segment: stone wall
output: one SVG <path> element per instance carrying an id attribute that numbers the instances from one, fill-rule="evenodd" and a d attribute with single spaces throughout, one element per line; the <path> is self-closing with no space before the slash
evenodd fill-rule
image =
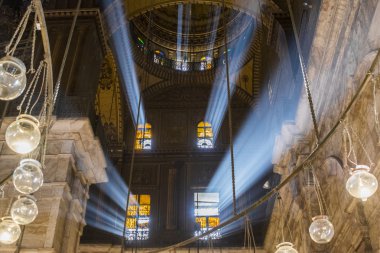
<path id="1" fill-rule="evenodd" d="M 335 236 L 329 244 L 319 246 L 310 240 L 308 229 L 312 217 L 318 214 L 318 209 L 313 188 L 305 171 L 300 174 L 279 192 L 285 204 L 283 208 L 275 207 L 266 239 L 265 248 L 269 251 L 274 251 L 274 246 L 280 242 L 278 219 L 284 216 L 289 228 L 285 228 L 285 236 L 287 240 L 292 240 L 299 252 L 380 252 L 379 238 L 380 234 L 378 221 L 380 214 L 378 206 L 380 195 L 379 190 L 366 202 L 359 201 L 350 196 L 344 187 L 349 174 L 349 167 L 353 166 L 347 163 L 342 140 L 342 126 L 340 126 L 318 153 L 312 163 L 320 182 L 330 218 L 335 228 Z M 378 1 L 336 0 L 324 0 L 322 3 L 308 63 L 308 71 L 312 86 L 311 90 L 317 114 L 321 139 L 326 136 L 347 106 L 363 81 L 380 45 L 380 38 L 377 27 L 380 21 L 380 5 Z M 285 124 L 277 139 L 273 157 L 276 171 L 286 177 L 316 146 L 307 100 L 304 94 L 299 103 L 295 122 Z M 369 83 L 350 112 L 345 123 L 353 128 L 359 138 L 354 138 L 353 147 L 357 153 L 359 164 L 371 164 L 357 141 L 360 138 L 373 163 L 372 171 L 377 178 L 380 176 L 378 138 L 375 127 L 373 100 L 373 85 Z"/>
<path id="2" fill-rule="evenodd" d="M 84 216 L 88 195 L 89 185 L 107 181 L 107 176 L 104 170 L 106 166 L 104 155 L 99 142 L 94 135 L 88 119 L 78 119 L 58 120 L 54 122 L 49 134 L 44 174 L 44 184 L 37 192 L 33 194 L 37 201 L 39 213 L 35 221 L 29 225 L 25 226 L 25 232 L 21 244 L 21 252 L 38 252 L 71 253 L 76 252 L 85 222 Z M 0 131 L 0 178 L 4 178 L 8 175 L 17 167 L 21 157 L 10 150 L 4 140 L 4 132 L 8 126 L 15 118 L 5 118 Z M 11 180 L 6 183 L 4 188 L 5 196 L 0 201 L 0 217 L 8 215 L 8 208 L 14 199 L 19 194 L 14 188 Z M 16 252 L 17 246 L 0 245 L 0 252 Z"/>

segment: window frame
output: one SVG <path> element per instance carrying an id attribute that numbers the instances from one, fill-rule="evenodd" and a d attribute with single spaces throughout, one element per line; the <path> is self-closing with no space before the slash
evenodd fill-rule
<path id="1" fill-rule="evenodd" d="M 196 144 L 198 149 L 207 150 L 214 149 L 215 147 L 214 139 L 214 135 L 213 131 L 212 124 L 206 121 L 202 120 L 203 121 L 199 121 L 197 125 L 196 136 L 197 137 Z M 206 140 L 210 142 L 212 144 L 210 145 L 206 144 Z M 202 136 L 201 132 L 204 133 L 203 134 L 203 138 Z M 210 134 L 210 136 L 207 136 L 207 134 Z M 203 141 L 203 142 L 201 145 L 200 142 Z M 203 126 L 199 126 L 202 124 L 203 124 Z M 200 129 L 204 131 L 200 131 Z"/>
<path id="2" fill-rule="evenodd" d="M 135 150 L 141 151 L 152 150 L 152 137 L 153 135 L 152 130 L 152 126 L 150 123 L 146 122 L 147 123 L 139 124 L 138 123 L 136 134 L 136 138 L 134 143 L 135 147 L 134 145 Z M 147 146 L 148 145 L 143 143 L 148 140 L 149 142 L 149 148 L 146 148 Z"/>
<path id="3" fill-rule="evenodd" d="M 131 194 L 130 197 L 128 209 L 127 213 L 126 226 L 126 231 L 125 238 L 129 241 L 135 242 L 138 241 L 146 241 L 150 239 L 151 233 L 151 228 L 152 206 L 152 196 L 151 194 L 143 193 L 137 193 L 135 194 Z M 140 218 L 142 220 L 146 219 L 148 220 L 147 225 L 147 236 L 144 238 L 139 238 L 139 235 L 142 234 L 144 227 L 139 227 L 139 222 Z M 144 210 L 140 210 L 140 206 L 143 206 L 141 205 L 148 206 L 149 206 L 149 214 L 147 215 L 140 215 L 141 211 L 145 211 Z M 141 196 L 148 196 L 149 198 L 149 203 L 147 204 L 142 204 L 141 201 Z M 134 225 L 135 227 L 131 229 L 132 228 L 129 228 L 127 224 L 129 219 L 135 219 Z M 135 212 L 135 214 L 130 214 L 130 212 Z M 136 207 L 138 208 L 131 209 L 131 207 Z M 137 199 L 136 201 L 136 197 L 137 195 Z"/>
<path id="4" fill-rule="evenodd" d="M 220 218 L 221 214 L 220 209 L 220 194 L 221 193 L 217 192 L 193 191 L 192 195 L 193 211 L 193 221 L 195 226 L 194 227 L 194 235 L 197 236 L 206 232 L 212 229 L 220 224 Z M 198 194 L 218 194 L 217 211 L 217 215 L 196 215 L 196 214 L 197 206 L 199 210 L 199 202 L 201 201 L 194 199 L 200 195 Z M 210 235 L 213 240 L 221 239 L 221 235 L 220 230 L 219 230 Z M 205 218 L 206 225 L 205 228 L 201 228 L 203 227 L 197 222 L 197 218 Z M 217 224 L 214 226 L 210 226 L 210 218 L 217 218 Z M 201 238 L 201 240 L 206 240 L 210 237 L 208 236 L 204 236 L 206 237 Z"/>

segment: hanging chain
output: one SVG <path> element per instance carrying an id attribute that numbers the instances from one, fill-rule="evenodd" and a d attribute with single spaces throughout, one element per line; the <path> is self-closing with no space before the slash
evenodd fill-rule
<path id="1" fill-rule="evenodd" d="M 256 243 L 254 237 L 252 226 L 252 225 L 248 216 L 246 216 L 245 219 L 245 231 L 244 244 L 244 248 L 248 247 L 248 252 L 251 252 L 253 247 L 253 253 L 257 252 L 256 251 Z"/>
<path id="2" fill-rule="evenodd" d="M 328 215 L 327 207 L 326 202 L 323 195 L 322 189 L 321 189 L 319 181 L 315 173 L 314 169 L 312 165 L 310 165 L 314 181 L 314 188 L 316 192 L 318 202 L 320 210 L 320 214 L 323 215 Z"/>
<path id="3" fill-rule="evenodd" d="M 36 12 L 34 18 L 33 31 L 32 44 L 31 59 L 30 64 L 30 68 L 28 72 L 33 73 L 35 72 L 34 66 L 35 50 L 36 39 L 37 27 L 38 20 L 37 19 L 37 14 Z"/>
<path id="4" fill-rule="evenodd" d="M 37 86 L 40 75 L 40 73 L 39 73 L 37 78 L 34 84 L 33 85 L 32 91 L 31 91 L 28 102 L 25 109 L 25 113 L 28 113 L 28 110 L 30 106 L 32 100 L 35 92 L 35 90 Z M 42 83 L 41 85 L 42 87 L 45 80 L 47 70 L 47 66 L 45 61 L 43 61 L 43 66 Z M 38 98 L 35 102 L 37 103 L 38 102 Z"/>
<path id="5" fill-rule="evenodd" d="M 39 65 L 33 77 L 31 82 L 20 103 L 17 107 L 17 110 L 19 110 L 19 114 L 21 114 L 22 110 L 22 107 L 26 99 L 29 95 L 29 91 L 30 92 L 32 88 L 34 92 L 35 85 L 38 83 L 39 77 L 41 73 L 41 71 L 45 64 L 44 65 L 44 60 L 41 60 Z M 30 95 L 32 98 L 33 93 L 32 91 L 32 94 Z"/>
<path id="6" fill-rule="evenodd" d="M 284 233 L 285 222 L 284 207 L 282 203 L 282 198 L 279 192 L 277 192 L 277 199 L 279 210 L 280 219 L 279 223 L 281 230 L 281 238 L 282 242 L 285 242 L 285 238 Z"/>
<path id="7" fill-rule="evenodd" d="M 54 108 L 61 84 L 61 80 L 63 73 L 63 72 L 67 58 L 73 35 L 80 9 L 81 4 L 81 0 L 78 0 L 78 1 L 75 14 L 71 25 L 69 34 L 68 38 L 63 57 L 59 71 L 57 78 L 57 80 L 53 96 L 53 102 L 52 107 Z"/>
<path id="8" fill-rule="evenodd" d="M 311 201 L 311 191 L 309 189 L 310 185 L 311 187 L 311 180 L 312 180 L 310 176 L 311 174 L 311 168 L 310 166 L 306 166 L 306 169 L 304 170 L 307 174 L 307 189 L 308 187 L 306 199 L 307 201 L 307 205 L 308 213 L 310 220 L 313 216 L 312 214 Z M 314 180 L 313 182 L 312 184 L 314 184 Z"/>
<path id="9" fill-rule="evenodd" d="M 45 89 L 44 105 L 40 113 L 40 124 L 44 126 L 44 139 L 43 144 L 41 148 L 40 158 L 43 169 L 45 169 L 45 163 L 47 146 L 48 132 L 48 126 L 49 122 L 47 122 L 47 109 L 48 91 L 48 86 L 46 82 Z M 43 122 L 41 119 L 41 118 L 43 118 Z"/>
<path id="10" fill-rule="evenodd" d="M 294 15 L 291 7 L 290 0 L 287 0 L 288 7 L 292 25 L 295 40 L 298 53 L 298 57 L 300 62 L 300 66 L 306 91 L 307 95 L 308 102 L 313 124 L 315 135 L 317 142 L 317 146 L 320 143 L 318 126 L 317 122 L 316 113 L 315 113 L 313 101 L 310 88 L 310 84 L 303 57 L 300 43 L 295 23 Z"/>
<path id="11" fill-rule="evenodd" d="M 27 25 L 29 17 L 34 7 L 33 4 L 29 5 L 20 22 L 8 45 L 6 46 L 5 51 L 6 55 L 14 56 L 13 55 L 23 35 Z M 13 42 L 15 44 L 12 46 Z M 17 40 L 16 38 L 17 36 Z"/>
<path id="12" fill-rule="evenodd" d="M 47 78 L 47 70 L 46 63 L 45 61 L 45 65 L 43 73 L 41 85 L 38 96 L 36 97 L 38 98 L 36 98 L 34 103 L 30 109 L 29 114 L 32 115 L 32 112 L 34 108 L 38 102 L 42 94 L 42 90 L 43 91 L 45 86 L 47 86 L 46 82 Z M 44 100 L 44 104 L 45 102 L 47 100 Z M 27 108 L 26 111 L 27 113 Z"/>
<path id="13" fill-rule="evenodd" d="M 364 145 L 361 140 L 361 139 L 356 132 L 352 127 L 350 127 L 353 134 L 356 138 L 359 144 L 368 160 L 370 164 L 369 167 L 372 167 L 374 164 Z"/>
<path id="14" fill-rule="evenodd" d="M 223 0 L 223 20 L 224 34 L 225 54 L 226 78 L 228 102 L 228 113 L 229 135 L 230 156 L 231 162 L 231 172 L 232 186 L 233 208 L 233 214 L 237 216 L 236 198 L 235 177 L 235 171 L 234 154 L 233 141 L 232 122 L 232 118 L 231 97 L 230 83 L 229 70 L 229 64 L 228 49 L 227 28 L 226 20 L 227 18 L 225 7 L 225 0 Z"/>
<path id="15" fill-rule="evenodd" d="M 344 126 L 344 130 L 343 130 L 346 134 L 349 144 L 349 149 L 347 153 L 347 161 L 348 161 L 356 166 L 357 164 L 357 158 L 353 145 L 351 136 L 349 131 L 347 127 L 343 121 Z M 354 161 L 350 159 L 351 153 L 352 153 Z"/>
<path id="16" fill-rule="evenodd" d="M 42 122 L 42 118 L 44 118 L 44 125 L 46 122 L 45 123 L 46 119 L 47 109 L 48 93 L 48 84 L 46 81 L 46 84 L 44 88 L 44 101 L 43 105 L 39 114 L 39 118 L 38 118 L 40 123 Z"/>
<path id="17" fill-rule="evenodd" d="M 213 242 L 211 235 L 210 236 L 209 235 L 207 239 L 208 241 L 208 251 L 206 252 L 210 252 L 211 250 L 211 253 L 214 253 L 214 249 Z"/>

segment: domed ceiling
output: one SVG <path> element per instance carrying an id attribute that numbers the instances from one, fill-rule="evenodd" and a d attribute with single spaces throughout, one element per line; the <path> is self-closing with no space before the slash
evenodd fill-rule
<path id="1" fill-rule="evenodd" d="M 231 42 L 241 35 L 250 26 L 255 24 L 255 20 L 248 14 L 229 8 L 224 9 L 220 6 L 216 5 L 196 4 L 179 4 L 164 7 L 147 12 L 131 20 L 134 28 L 134 32 L 148 38 L 155 44 L 166 49 L 190 52 L 206 51 L 212 49 L 218 48 L 224 45 L 224 22 L 222 17 L 226 14 L 227 20 L 228 41 Z"/>

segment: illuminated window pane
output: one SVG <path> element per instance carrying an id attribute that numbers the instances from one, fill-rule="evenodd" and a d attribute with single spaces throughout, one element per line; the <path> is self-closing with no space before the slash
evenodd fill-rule
<path id="1" fill-rule="evenodd" d="M 149 206 L 150 202 L 150 195 L 140 195 L 140 199 L 139 201 L 140 205 L 148 204 Z"/>
<path id="2" fill-rule="evenodd" d="M 196 223 L 198 223 L 200 228 L 206 228 L 207 226 L 206 217 L 196 217 L 195 219 Z"/>
<path id="3" fill-rule="evenodd" d="M 207 70 L 212 68 L 212 58 L 208 56 L 203 56 L 201 59 L 201 63 L 200 70 Z"/>
<path id="4" fill-rule="evenodd" d="M 202 234 L 215 227 L 219 225 L 220 221 L 219 216 L 219 193 L 194 193 L 194 210 L 195 222 L 199 225 L 197 230 L 195 232 L 195 236 Z M 217 239 L 221 238 L 220 232 L 219 230 L 214 232 L 209 236 L 213 239 Z M 208 239 L 208 235 L 204 237 L 202 237 L 202 241 Z"/>
<path id="5" fill-rule="evenodd" d="M 208 122 L 203 122 L 203 121 L 199 123 L 197 127 L 197 144 L 198 148 L 205 148 L 205 149 L 209 148 L 213 148 L 213 132 L 211 124 Z"/>
<path id="6" fill-rule="evenodd" d="M 208 220 L 208 224 L 210 228 L 212 228 L 218 226 L 220 222 L 219 217 L 209 217 Z"/>
<path id="7" fill-rule="evenodd" d="M 165 55 L 162 51 L 156 50 L 154 53 L 153 57 L 153 61 L 154 63 L 163 65 L 164 61 Z"/>
<path id="8" fill-rule="evenodd" d="M 135 149 L 138 150 L 150 150 L 152 146 L 152 129 L 151 124 L 147 123 L 143 124 L 139 124 L 137 130 L 136 134 L 136 138 Z"/>
<path id="9" fill-rule="evenodd" d="M 127 221 L 127 223 L 126 227 L 129 229 L 135 229 L 136 227 L 136 220 L 138 219 L 134 218 L 128 218 Z"/>
<path id="10" fill-rule="evenodd" d="M 129 215 L 127 216 L 136 216 L 137 214 L 137 206 L 135 205 L 129 205 L 127 214 Z"/>
<path id="11" fill-rule="evenodd" d="M 145 195 L 131 195 L 130 199 L 130 203 L 128 208 L 126 225 L 127 229 L 126 234 L 126 238 L 129 240 L 147 240 L 149 237 L 149 230 L 150 212 L 151 208 L 150 203 L 150 195 L 143 194 Z"/>
<path id="12" fill-rule="evenodd" d="M 142 205 L 140 206 L 139 207 L 139 215 L 142 216 L 149 216 L 150 214 L 150 205 Z"/>

